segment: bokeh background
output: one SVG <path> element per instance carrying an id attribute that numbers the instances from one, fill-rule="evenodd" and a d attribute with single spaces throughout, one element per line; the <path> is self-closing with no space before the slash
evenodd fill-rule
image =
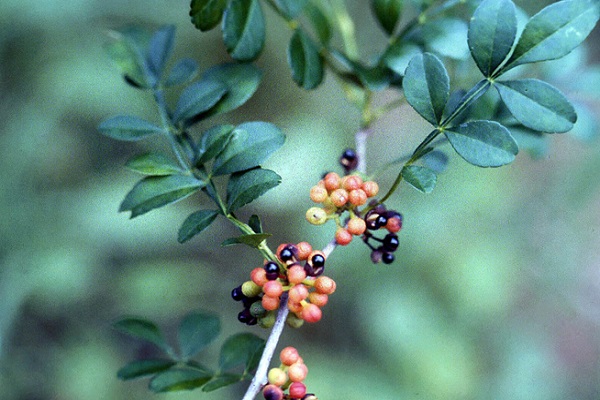
<path id="1" fill-rule="evenodd" d="M 149 399 L 155 397 L 146 390 L 147 381 L 121 382 L 115 377 L 119 366 L 149 350 L 113 331 L 109 325 L 124 314 L 152 318 L 171 335 L 179 319 L 189 310 L 204 309 L 220 313 L 226 335 L 250 329 L 236 322 L 237 307 L 228 294 L 262 260 L 246 248 L 220 248 L 220 242 L 236 233 L 229 225 L 218 221 L 204 234 L 183 245 L 176 243 L 176 231 L 186 216 L 206 200 L 195 197 L 132 220 L 117 211 L 120 201 L 138 178 L 122 166 L 126 160 L 152 144 L 123 144 L 98 135 L 96 127 L 103 118 L 126 112 L 156 121 L 151 97 L 126 85 L 103 50 L 107 30 L 130 24 L 149 26 L 174 23 L 177 28 L 176 56 L 193 56 L 204 69 L 226 58 L 218 31 L 202 34 L 189 24 L 188 1 L 176 0 L 93 0 L 55 1 L 3 0 L 0 4 L 0 286 L 0 399 L 9 400 Z M 307 385 L 323 399 L 600 399 L 600 145 L 591 128 L 579 134 L 553 135 L 547 155 L 532 157 L 523 151 L 513 164 L 499 169 L 478 169 L 453 156 L 434 193 L 425 196 L 404 185 L 389 204 L 403 213 L 406 220 L 395 264 L 371 265 L 367 247 L 357 242 L 330 255 L 327 273 L 339 282 L 321 323 L 284 333 L 281 345 L 297 345 L 310 369 Z M 292 83 L 284 58 L 289 31 L 280 20 L 270 20 L 266 52 L 257 63 L 264 69 L 264 81 L 254 98 L 234 115 L 225 115 L 223 121 L 265 120 L 278 124 L 288 136 L 287 145 L 265 164 L 283 176 L 283 184 L 241 212 L 261 214 L 266 230 L 275 234 L 271 244 L 309 240 L 316 248 L 327 244 L 333 229 L 309 226 L 302 218 L 310 204 L 306 190 L 326 171 L 335 167 L 340 150 L 352 144 L 360 115 L 345 99 L 331 75 L 320 89 L 306 94 Z M 428 131 L 405 106 L 377 124 L 368 146 L 369 171 L 410 150 Z M 367 55 L 383 39 L 368 11 L 367 1 L 351 1 L 363 49 Z M 239 399 L 245 384 L 208 395 L 199 391 L 167 395 L 173 399 Z M 600 79 L 568 94 L 575 100 L 600 99 Z M 590 52 L 575 55 L 597 63 L 598 30 L 588 41 Z M 219 343 L 202 355 L 207 364 L 215 364 Z M 564 68 L 563 82 L 580 75 L 579 67 Z M 531 12 L 546 2 L 517 2 Z M 380 184 L 387 188 L 394 178 L 392 172 Z M 597 101 L 587 112 L 598 114 Z"/>

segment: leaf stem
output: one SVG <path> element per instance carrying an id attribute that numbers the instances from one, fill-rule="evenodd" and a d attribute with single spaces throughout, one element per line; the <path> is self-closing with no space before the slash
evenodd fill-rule
<path id="1" fill-rule="evenodd" d="M 178 161 L 182 168 L 191 173 L 191 168 L 182 153 L 182 150 L 173 133 L 175 129 L 170 121 L 169 114 L 167 107 L 163 89 L 157 88 L 153 90 L 154 97 L 161 119 L 162 124 L 166 131 L 166 135 L 169 141 L 169 143 Z"/>

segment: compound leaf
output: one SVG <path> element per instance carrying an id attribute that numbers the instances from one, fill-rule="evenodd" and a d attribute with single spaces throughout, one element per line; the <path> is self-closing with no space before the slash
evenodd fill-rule
<path id="1" fill-rule="evenodd" d="M 175 33 L 175 27 L 172 25 L 168 25 L 157 30 L 152 36 L 150 40 L 147 59 L 149 68 L 156 80 L 160 80 L 166 63 L 172 53 Z"/>
<path id="2" fill-rule="evenodd" d="M 129 380 L 161 372 L 170 368 L 176 364 L 176 362 L 168 359 L 147 359 L 145 360 L 135 360 L 125 365 L 125 366 L 118 370 L 117 377 L 122 380 Z"/>
<path id="3" fill-rule="evenodd" d="M 470 22 L 468 34 L 468 42 L 471 54 L 481 72 L 487 77 L 491 76 L 494 71 L 499 67 L 509 54 L 515 40 L 517 29 L 517 20 L 515 7 L 511 0 L 484 0 L 476 10 Z"/>
<path id="4" fill-rule="evenodd" d="M 523 79 L 510 81 L 497 81 L 495 85 L 503 101 L 514 117 L 526 127 L 539 131 L 551 133 L 556 132 L 565 132 L 570 130 L 577 119 L 577 115 L 572 105 L 559 90 L 547 83 L 536 79 Z"/>
<path id="5" fill-rule="evenodd" d="M 224 373 L 225 374 L 220 374 L 213 377 L 212 380 L 207 383 L 202 387 L 202 391 L 206 392 L 210 392 L 229 385 L 239 382 L 243 379 L 243 375 L 236 374 L 232 374 Z"/>
<path id="6" fill-rule="evenodd" d="M 263 241 L 272 236 L 272 234 L 262 233 L 256 233 L 252 234 L 242 235 L 238 237 L 228 239 L 224 241 L 221 245 L 224 247 L 239 244 L 243 244 L 253 248 L 258 248 Z"/>
<path id="7" fill-rule="evenodd" d="M 223 150 L 231 138 L 231 134 L 235 127 L 232 125 L 217 125 L 204 132 L 200 140 L 199 152 L 199 156 L 195 164 L 200 165 L 210 160 Z"/>
<path id="8" fill-rule="evenodd" d="M 301 13 L 308 2 L 308 0 L 275 0 L 278 7 L 281 12 L 289 18 L 293 19 L 297 17 Z"/>
<path id="9" fill-rule="evenodd" d="M 307 17 L 310 21 L 321 44 L 327 45 L 331 39 L 332 35 L 332 30 L 331 25 L 329 21 L 321 9 L 316 5 L 312 3 L 314 2 L 310 2 L 305 5 L 305 13 Z"/>
<path id="10" fill-rule="evenodd" d="M 599 18 L 600 8 L 597 0 L 567 0 L 557 2 L 546 7 L 530 19 L 517 43 L 515 49 L 503 70 L 506 71 L 519 65 L 560 58 L 567 54 L 582 43 L 594 27 Z"/>
<path id="11" fill-rule="evenodd" d="M 405 96 L 408 102 L 421 116 L 434 125 L 438 125 L 441 121 L 446 104 L 449 98 L 449 77 L 443 63 L 434 55 L 429 53 L 425 53 L 414 56 L 408 65 L 403 82 Z"/>
<path id="12" fill-rule="evenodd" d="M 444 132 L 450 143 L 456 152 L 468 162 L 474 165 L 482 167 L 498 167 L 512 162 L 518 152 L 518 146 L 508 130 L 502 125 L 494 121 L 487 121 L 486 120 L 469 122 L 448 130 Z"/>
<path id="13" fill-rule="evenodd" d="M 212 174 L 216 176 L 246 170 L 258 166 L 270 156 L 275 151 L 283 145 L 285 138 L 283 134 L 275 125 L 265 122 L 256 121 L 244 123 L 238 126 L 233 130 L 232 137 L 223 151 L 216 156 L 213 168 Z"/>
<path id="14" fill-rule="evenodd" d="M 288 50 L 288 61 L 292 71 L 292 78 L 297 84 L 307 90 L 315 88 L 323 81 L 323 60 L 318 49 L 307 35 L 300 29 L 296 29 L 291 38 Z"/>
<path id="15" fill-rule="evenodd" d="M 180 96 L 172 118 L 175 124 L 184 120 L 189 120 L 208 110 L 216 104 L 224 96 L 227 91 L 227 87 L 220 82 L 206 79 L 202 79 L 194 83 L 183 90 Z"/>
<path id="16" fill-rule="evenodd" d="M 113 327 L 123 333 L 136 338 L 141 339 L 154 344 L 168 353 L 169 348 L 162 335 L 158 327 L 152 322 L 139 318 L 125 318 L 114 323 Z"/>
<path id="17" fill-rule="evenodd" d="M 213 210 L 200 210 L 189 215 L 183 223 L 178 232 L 178 243 L 184 243 L 210 226 L 220 212 Z"/>
<path id="18" fill-rule="evenodd" d="M 273 171 L 267 169 L 258 168 L 234 174 L 233 173 L 229 180 L 227 188 L 227 208 L 228 212 L 232 212 L 254 200 L 281 183 L 281 177 Z"/>
<path id="19" fill-rule="evenodd" d="M 164 84 L 166 87 L 170 87 L 182 84 L 190 81 L 197 75 L 198 69 L 198 65 L 195 60 L 189 58 L 185 58 L 178 61 L 169 72 Z"/>
<path id="20" fill-rule="evenodd" d="M 184 172 L 182 168 L 173 160 L 161 154 L 151 153 L 147 153 L 135 157 L 129 160 L 125 165 L 128 168 L 134 171 L 147 175 L 152 175 L 159 176 L 170 175 Z"/>
<path id="21" fill-rule="evenodd" d="M 217 338 L 220 332 L 221 328 L 219 317 L 215 315 L 202 312 L 195 312 L 187 315 L 182 321 L 179 327 L 178 334 L 179 344 L 182 357 L 186 359 L 195 355 Z"/>
<path id="22" fill-rule="evenodd" d="M 128 141 L 135 141 L 140 140 L 152 135 L 165 132 L 163 129 L 143 119 L 133 116 L 115 116 L 103 121 L 98 128 L 103 135 L 119 140 Z"/>
<path id="23" fill-rule="evenodd" d="M 377 20 L 386 33 L 389 35 L 393 33 L 397 24 L 400 19 L 403 4 L 403 0 L 371 0 L 371 6 Z"/>
<path id="24" fill-rule="evenodd" d="M 185 390 L 192 390 L 202 386 L 212 378 L 213 372 L 189 368 L 172 368 L 159 374 L 158 374 L 151 379 L 149 383 L 149 389 L 153 392 L 158 393 Z"/>
<path id="25" fill-rule="evenodd" d="M 404 76 L 407 67 L 411 59 L 415 56 L 422 53 L 420 46 L 402 41 L 397 41 L 386 50 L 383 56 L 383 63 L 391 70 L 400 76 Z"/>
<path id="26" fill-rule="evenodd" d="M 127 195 L 121 204 L 119 211 L 131 211 L 131 218 L 141 215 L 147 212 L 182 199 L 186 197 L 205 186 L 204 182 L 188 175 L 169 175 L 167 176 L 150 176 L 139 181 Z"/>
<path id="27" fill-rule="evenodd" d="M 262 75 L 260 69 L 252 64 L 246 63 L 238 64 L 227 63 L 209 68 L 203 75 L 202 79 L 221 82 L 227 88 L 227 92 L 219 102 L 207 112 L 207 116 L 230 111 L 239 107 L 245 103 L 256 91 L 260 82 Z"/>
<path id="28" fill-rule="evenodd" d="M 223 39 L 228 53 L 235 59 L 239 61 L 250 61 L 258 57 L 264 46 L 265 38 L 265 23 L 262 9 L 258 0 L 231 0 L 225 12 L 223 23 Z"/>
<path id="29" fill-rule="evenodd" d="M 232 336 L 227 339 L 222 346 L 219 359 L 219 366 L 221 370 L 226 371 L 236 367 L 242 365 L 246 368 L 252 360 L 254 354 L 264 346 L 265 341 L 256 335 L 249 333 L 241 333 Z"/>
<path id="30" fill-rule="evenodd" d="M 435 172 L 428 168 L 414 165 L 406 166 L 402 169 L 402 175 L 405 180 L 412 186 L 418 190 L 424 193 L 430 193 L 434 189 L 437 179 Z"/>
<path id="31" fill-rule="evenodd" d="M 190 6 L 190 10 L 189 14 L 192 22 L 196 28 L 202 31 L 207 31 L 212 29 L 218 25 L 222 18 L 227 4 L 227 0 L 192 0 Z"/>

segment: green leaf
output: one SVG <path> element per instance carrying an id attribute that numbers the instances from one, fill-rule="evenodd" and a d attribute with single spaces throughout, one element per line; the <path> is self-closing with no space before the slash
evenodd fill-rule
<path id="1" fill-rule="evenodd" d="M 582 43 L 594 27 L 599 18 L 600 8 L 597 0 L 568 0 L 557 2 L 546 7 L 529 20 L 510 58 L 501 72 L 504 72 L 519 65 L 560 58 L 567 54 Z"/>
<path id="2" fill-rule="evenodd" d="M 232 136 L 231 134 L 235 127 L 232 125 L 217 125 L 203 133 L 200 141 L 199 154 L 199 158 L 195 161 L 198 166 L 209 161 L 222 151 L 228 143 Z"/>
<path id="3" fill-rule="evenodd" d="M 193 59 L 185 58 L 178 61 L 169 72 L 169 74 L 165 81 L 164 85 L 167 87 L 175 86 L 189 82 L 197 75 L 198 69 L 198 65 Z"/>
<path id="4" fill-rule="evenodd" d="M 354 72 L 355 72 L 364 86 L 373 91 L 380 91 L 388 88 L 393 77 L 393 73 L 385 65 L 365 66 L 358 62 L 352 62 Z"/>
<path id="5" fill-rule="evenodd" d="M 281 131 L 274 125 L 270 123 L 257 121 L 244 123 L 236 127 L 233 132 L 231 139 L 223 151 L 217 155 L 214 162 L 212 174 L 217 176 L 245 170 L 258 166 L 270 156 L 275 151 L 283 145 L 285 137 Z"/>
<path id="6" fill-rule="evenodd" d="M 188 216 L 184 222 L 178 232 L 178 243 L 184 243 L 210 226 L 220 212 L 213 210 L 200 210 Z"/>
<path id="7" fill-rule="evenodd" d="M 430 169 L 437 174 L 444 172 L 448 165 L 449 161 L 448 156 L 444 152 L 437 150 L 432 150 L 423 156 L 421 159 L 426 167 Z"/>
<path id="8" fill-rule="evenodd" d="M 164 133 L 163 129 L 143 119 L 133 116 L 115 116 L 103 121 L 98 128 L 103 135 L 119 140 L 128 141 L 135 141 L 143 139 L 155 134 Z"/>
<path id="9" fill-rule="evenodd" d="M 218 81 L 203 79 L 189 86 L 183 90 L 180 96 L 172 118 L 175 124 L 184 120 L 188 120 L 208 110 L 216 104 L 224 96 L 227 91 L 227 87 Z"/>
<path id="10" fill-rule="evenodd" d="M 187 315 L 182 321 L 179 327 L 178 336 L 181 356 L 186 359 L 192 357 L 198 353 L 204 348 L 218 337 L 221 327 L 219 317 L 215 315 L 201 312 L 195 312 Z"/>
<path id="11" fill-rule="evenodd" d="M 260 233 L 256 233 L 254 234 L 250 234 L 242 235 L 238 237 L 228 239 L 222 242 L 221 246 L 225 247 L 230 245 L 243 244 L 253 248 L 258 248 L 263 241 L 272 236 L 272 234 Z"/>
<path id="12" fill-rule="evenodd" d="M 206 184 L 192 176 L 184 175 L 171 175 L 167 176 L 150 176 L 139 181 L 127 195 L 121 204 L 119 211 L 131 211 L 131 218 L 141 215 L 147 212 L 182 199 L 190 195 L 204 186 Z"/>
<path id="13" fill-rule="evenodd" d="M 423 25 L 421 34 L 423 39 L 426 51 L 434 53 L 441 56 L 459 60 L 463 60 L 469 57 L 469 50 L 467 41 L 468 33 L 468 27 L 465 21 L 455 18 L 445 18 L 441 19 L 433 19 L 427 22 Z"/>
<path id="14" fill-rule="evenodd" d="M 517 30 L 517 22 L 515 6 L 511 0 L 485 0 L 479 5 L 470 21 L 468 36 L 468 43 L 472 56 L 481 72 L 487 77 L 492 76 L 493 72 L 501 65 L 508 55 L 514 43 Z"/>
<path id="15" fill-rule="evenodd" d="M 221 370 L 226 371 L 241 365 L 246 367 L 249 363 L 257 350 L 264 346 L 265 341 L 256 335 L 249 333 L 241 333 L 232 336 L 227 339 L 222 346 L 219 361 L 219 366 Z"/>
<path id="16" fill-rule="evenodd" d="M 443 64 L 437 57 L 429 53 L 424 53 L 416 56 L 411 60 L 406 70 L 406 74 L 403 81 L 404 91 L 407 101 L 421 116 L 434 125 L 438 125 L 441 121 L 445 107 L 449 97 L 449 77 Z"/>
<path id="17" fill-rule="evenodd" d="M 323 60 L 318 49 L 307 35 L 300 29 L 296 29 L 291 38 L 288 50 L 288 62 L 291 68 L 293 80 L 300 86 L 307 90 L 316 88 L 323 81 Z"/>
<path id="18" fill-rule="evenodd" d="M 422 53 L 420 46 L 403 41 L 397 41 L 384 52 L 383 59 L 383 63 L 391 70 L 400 76 L 404 76 L 407 67 L 411 59 L 415 56 Z"/>
<path id="19" fill-rule="evenodd" d="M 161 78 L 166 63 L 172 54 L 175 31 L 175 27 L 172 25 L 168 25 L 157 30 L 153 35 L 150 41 L 148 51 L 148 66 L 157 81 Z"/>
<path id="20" fill-rule="evenodd" d="M 258 215 L 253 214 L 250 218 L 248 224 L 252 229 L 255 233 L 263 233 L 263 231 L 262 224 Z"/>
<path id="21" fill-rule="evenodd" d="M 237 383 L 243 380 L 243 376 L 238 374 L 220 374 L 215 376 L 214 376 L 212 380 L 205 384 L 202 388 L 202 392 L 210 392 L 221 388 L 227 386 Z"/>
<path id="22" fill-rule="evenodd" d="M 309 0 L 275 0 L 279 10 L 287 17 L 293 19 L 297 17 L 302 12 L 308 1 Z"/>
<path id="23" fill-rule="evenodd" d="M 403 4 L 403 0 L 371 0 L 371 7 L 379 23 L 387 34 L 391 35 L 394 31 L 397 24 L 400 19 Z"/>
<path id="24" fill-rule="evenodd" d="M 511 134 L 517 143 L 520 150 L 526 150 L 533 158 L 540 158 L 548 154 L 549 146 L 548 135 L 540 132 L 529 129 L 520 125 L 513 127 L 509 127 Z"/>
<path id="25" fill-rule="evenodd" d="M 167 359 L 147 359 L 145 360 L 138 360 L 128 363 L 117 372 L 117 377 L 122 380 L 129 380 L 157 373 L 169 369 L 177 363 Z"/>
<path id="26" fill-rule="evenodd" d="M 158 374 L 149 381 L 149 389 L 153 392 L 158 393 L 185 390 L 191 390 L 200 387 L 210 380 L 213 376 L 212 372 L 188 368 L 174 368 Z"/>
<path id="27" fill-rule="evenodd" d="M 508 131 L 504 126 L 494 121 L 472 121 L 448 130 L 444 132 L 455 151 L 468 162 L 474 165 L 482 167 L 498 167 L 512 162 L 518 152 L 517 144 Z"/>
<path id="28" fill-rule="evenodd" d="M 143 88 L 148 88 L 151 86 L 147 81 L 147 77 L 145 71 L 145 57 L 144 59 L 145 50 L 150 40 L 151 35 L 148 31 L 133 27 L 120 31 L 109 31 L 112 41 L 105 46 L 106 51 L 116 65 L 129 83 L 136 87 Z"/>
<path id="29" fill-rule="evenodd" d="M 231 0 L 225 12 L 223 24 L 223 39 L 228 53 L 235 59 L 239 61 L 250 61 L 258 57 L 264 46 L 265 38 L 265 25 L 263 12 L 258 0 Z"/>
<path id="30" fill-rule="evenodd" d="M 266 169 L 258 168 L 252 170 L 235 173 L 230 177 L 227 188 L 227 211 L 230 213 L 251 202 L 281 183 L 281 177 L 273 171 Z"/>
<path id="31" fill-rule="evenodd" d="M 542 81 L 534 79 L 523 79 L 510 81 L 496 81 L 495 85 L 503 101 L 514 117 L 526 127 L 539 131 L 551 133 L 556 132 L 565 132 L 570 130 L 577 119 L 576 112 L 571 104 L 558 89 Z"/>
<path id="32" fill-rule="evenodd" d="M 170 175 L 184 172 L 184 170 L 173 160 L 161 154 L 151 153 L 147 153 L 135 157 L 129 160 L 125 165 L 128 168 L 134 171 L 147 175 L 152 175 L 159 176 Z"/>
<path id="33" fill-rule="evenodd" d="M 210 67 L 203 75 L 202 79 L 211 80 L 220 82 L 226 86 L 227 92 L 223 98 L 213 107 L 207 112 L 207 116 L 230 111 L 239 107 L 245 103 L 256 91 L 260 82 L 262 74 L 260 70 L 252 64 L 247 63 L 241 64 L 233 64 L 229 63 Z"/>
<path id="34" fill-rule="evenodd" d="M 169 352 L 169 347 L 165 341 L 158 327 L 153 322 L 138 318 L 125 318 L 114 323 L 112 327 L 123 333 L 136 338 L 141 339 L 154 344 L 166 352 Z"/>
<path id="35" fill-rule="evenodd" d="M 414 165 L 406 166 L 402 169 L 402 175 L 405 180 L 411 185 L 418 190 L 424 193 L 430 193 L 434 189 L 437 179 L 435 172 L 428 168 Z"/>
<path id="36" fill-rule="evenodd" d="M 192 22 L 196 28 L 202 31 L 207 31 L 212 29 L 218 25 L 222 18 L 227 4 L 227 0 L 192 0 L 190 6 L 190 10 L 189 14 Z"/>
<path id="37" fill-rule="evenodd" d="M 326 45 L 329 43 L 332 37 L 332 30 L 329 21 L 321 9 L 316 5 L 312 3 L 314 2 L 310 2 L 305 5 L 305 13 L 307 17 L 310 21 L 321 44 Z"/>

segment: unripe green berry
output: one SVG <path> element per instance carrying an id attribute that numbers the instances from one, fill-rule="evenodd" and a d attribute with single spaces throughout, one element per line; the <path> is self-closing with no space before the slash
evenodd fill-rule
<path id="1" fill-rule="evenodd" d="M 267 314 L 267 310 L 263 307 L 261 302 L 257 301 L 250 306 L 250 311 L 251 315 L 257 318 L 261 318 L 265 316 Z"/>
<path id="2" fill-rule="evenodd" d="M 294 328 L 299 328 L 304 324 L 304 320 L 298 317 L 297 315 L 293 313 L 289 313 L 286 319 L 286 324 L 291 327 Z"/>
<path id="3" fill-rule="evenodd" d="M 247 281 L 242 284 L 241 290 L 242 288 L 242 292 L 245 296 L 250 298 L 258 296 L 262 291 L 262 288 L 254 282 L 252 281 Z"/>
<path id="4" fill-rule="evenodd" d="M 324 224 L 327 220 L 327 215 L 326 211 L 322 208 L 318 207 L 312 207 L 307 210 L 307 211 L 305 216 L 308 222 L 314 225 L 320 225 Z"/>
<path id="5" fill-rule="evenodd" d="M 276 312 L 272 311 L 268 311 L 264 317 L 258 319 L 258 325 L 262 327 L 262 328 L 269 329 L 273 327 L 275 323 L 276 319 Z"/>

